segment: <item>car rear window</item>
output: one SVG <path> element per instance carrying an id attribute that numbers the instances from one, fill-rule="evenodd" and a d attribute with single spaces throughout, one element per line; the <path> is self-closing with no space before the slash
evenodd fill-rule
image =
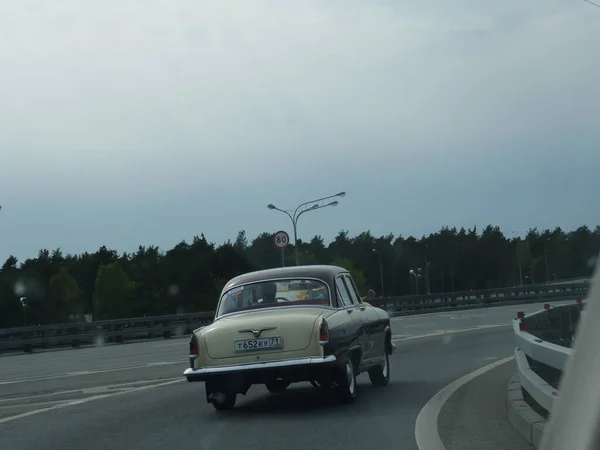
<path id="1" fill-rule="evenodd" d="M 228 291 L 221 297 L 218 308 L 217 316 L 238 311 L 294 305 L 322 305 L 327 306 L 331 304 L 330 293 L 327 284 L 319 280 L 291 279 L 266 281 L 238 286 Z"/>

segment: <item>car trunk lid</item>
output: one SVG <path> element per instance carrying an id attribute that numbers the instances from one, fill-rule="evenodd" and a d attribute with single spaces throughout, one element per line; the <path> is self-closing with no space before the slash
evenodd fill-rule
<path id="1" fill-rule="evenodd" d="M 314 336 L 315 323 L 322 314 L 328 310 L 321 308 L 277 307 L 272 309 L 241 312 L 218 320 L 204 329 L 203 333 L 209 357 L 213 359 L 233 358 L 252 353 L 283 353 L 304 350 L 309 346 Z"/>

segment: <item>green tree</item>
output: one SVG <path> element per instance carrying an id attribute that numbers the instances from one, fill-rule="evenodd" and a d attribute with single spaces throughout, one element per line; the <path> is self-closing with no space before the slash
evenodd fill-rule
<path id="1" fill-rule="evenodd" d="M 0 327 L 22 326 L 24 317 L 19 298 L 27 297 L 27 321 L 30 325 L 64 321 L 73 312 L 92 312 L 99 318 L 168 314 L 214 309 L 221 289 L 228 279 L 244 272 L 281 266 L 281 252 L 274 247 L 272 233 L 261 233 L 249 242 L 244 230 L 238 232 L 236 239 L 216 246 L 203 235 L 193 237 L 191 242 L 181 241 L 171 249 L 161 250 L 157 246 L 139 247 L 136 252 L 120 254 L 102 245 L 97 251 L 73 255 L 64 254 L 60 249 L 53 250 L 43 249 L 34 257 L 19 263 L 15 257 L 9 257 L 0 269 Z M 600 249 L 600 227 L 581 226 L 569 232 L 558 227 L 541 231 L 531 227 L 525 236 L 506 238 L 498 226 L 488 225 L 481 232 L 475 227 L 470 228 L 442 227 L 438 232 L 419 237 L 388 234 L 377 237 L 367 230 L 351 237 L 347 230 L 341 230 L 331 243 L 326 243 L 320 235 L 299 243 L 300 260 L 302 264 L 337 264 L 350 270 L 362 294 L 370 287 L 381 294 L 379 254 L 382 262 L 386 295 L 407 295 L 415 290 L 415 278 L 408 275 L 411 269 L 422 274 L 418 280 L 420 293 L 425 292 L 427 267 L 429 270 L 429 284 L 433 293 L 518 285 L 520 263 L 523 275 L 539 282 L 549 279 L 563 279 L 592 275 Z M 284 250 L 285 265 L 295 265 L 293 245 Z"/>
<path id="2" fill-rule="evenodd" d="M 95 288 L 93 299 L 95 320 L 124 318 L 131 315 L 132 309 L 130 301 L 132 292 L 134 288 L 134 284 L 130 279 L 119 263 L 114 262 L 107 265 L 100 266 L 96 279 Z"/>
<path id="3" fill-rule="evenodd" d="M 49 292 L 53 305 L 55 320 L 61 322 L 68 321 L 71 316 L 74 320 L 83 311 L 80 307 L 80 292 L 78 284 L 75 278 L 70 274 L 66 268 L 61 268 L 59 272 L 55 274 L 50 278 L 49 285 Z"/>

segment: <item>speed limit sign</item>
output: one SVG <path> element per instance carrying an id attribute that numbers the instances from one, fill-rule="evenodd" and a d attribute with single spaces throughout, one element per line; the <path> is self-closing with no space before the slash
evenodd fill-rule
<path id="1" fill-rule="evenodd" d="M 274 234 L 274 244 L 276 248 L 282 249 L 286 248 L 289 244 L 289 235 L 284 231 L 279 231 Z"/>

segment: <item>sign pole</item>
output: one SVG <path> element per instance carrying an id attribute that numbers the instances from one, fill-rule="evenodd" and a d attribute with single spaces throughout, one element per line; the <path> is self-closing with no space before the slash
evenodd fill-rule
<path id="1" fill-rule="evenodd" d="M 281 259 L 282 267 L 285 267 L 285 249 L 289 244 L 289 235 L 284 231 L 280 230 L 273 235 L 274 246 L 281 250 Z"/>

